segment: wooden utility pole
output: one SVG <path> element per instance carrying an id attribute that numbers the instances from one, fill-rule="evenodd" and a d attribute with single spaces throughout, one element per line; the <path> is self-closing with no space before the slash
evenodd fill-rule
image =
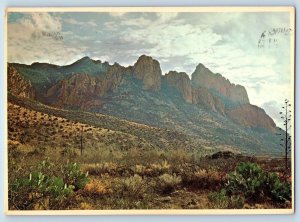
<path id="1" fill-rule="evenodd" d="M 80 143 L 81 157 L 83 154 L 83 126 L 81 126 L 81 132 Z"/>

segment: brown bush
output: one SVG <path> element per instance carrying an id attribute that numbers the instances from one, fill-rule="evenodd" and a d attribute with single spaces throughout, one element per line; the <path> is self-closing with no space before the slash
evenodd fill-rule
<path id="1" fill-rule="evenodd" d="M 187 186 L 199 189 L 203 189 L 218 190 L 226 181 L 226 176 L 227 175 L 222 172 L 210 169 L 197 169 L 197 170 L 193 172 L 185 171 L 182 176 L 183 181 L 181 182 L 186 186 Z"/>
<path id="2" fill-rule="evenodd" d="M 102 195 L 110 194 L 112 192 L 111 188 L 108 187 L 103 183 L 99 180 L 93 179 L 87 184 L 86 185 L 83 190 L 83 194 L 84 194 L 88 196 L 104 196 Z"/>

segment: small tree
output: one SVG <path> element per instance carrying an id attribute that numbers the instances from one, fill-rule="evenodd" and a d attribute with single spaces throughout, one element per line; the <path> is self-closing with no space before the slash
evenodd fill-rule
<path id="1" fill-rule="evenodd" d="M 283 119 L 284 127 L 283 132 L 279 134 L 278 135 L 282 136 L 280 145 L 284 148 L 285 154 L 285 170 L 289 169 L 288 168 L 288 155 L 291 150 L 291 137 L 289 131 L 290 133 L 291 125 L 291 109 L 290 111 L 291 105 L 288 99 L 285 99 L 285 102 L 283 108 L 282 106 L 283 111 L 279 113 L 281 116 L 282 121 Z"/>

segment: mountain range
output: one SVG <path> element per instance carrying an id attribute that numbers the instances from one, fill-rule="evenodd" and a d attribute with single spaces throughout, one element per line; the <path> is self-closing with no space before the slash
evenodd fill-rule
<path id="1" fill-rule="evenodd" d="M 115 117 L 119 119 L 138 123 L 153 127 L 177 131 L 197 142 L 193 149 L 209 149 L 209 148 L 255 154 L 280 153 L 280 139 L 276 135 L 281 129 L 277 127 L 271 117 L 267 115 L 263 109 L 257 106 L 250 104 L 247 92 L 244 86 L 234 84 L 220 74 L 214 73 L 200 63 L 191 75 L 191 80 L 188 74 L 184 72 L 170 71 L 163 75 L 158 61 L 149 56 L 143 55 L 131 66 L 125 67 L 117 63 L 111 64 L 85 57 L 69 65 L 61 66 L 45 63 L 34 63 L 30 65 L 12 63 L 8 63 L 8 94 L 22 99 L 43 104 L 51 108 L 81 112 L 96 113 Z"/>

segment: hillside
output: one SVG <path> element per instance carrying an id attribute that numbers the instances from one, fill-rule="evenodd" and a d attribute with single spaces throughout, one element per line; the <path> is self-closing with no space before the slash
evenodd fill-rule
<path id="1" fill-rule="evenodd" d="M 175 148 L 198 150 L 222 150 L 226 149 L 253 154 L 268 153 L 272 154 L 281 152 L 280 140 L 276 135 L 280 130 L 269 116 L 259 107 L 250 104 L 246 89 L 242 86 L 233 84 L 221 75 L 213 73 L 202 64 L 198 64 L 190 79 L 187 73 L 172 71 L 163 76 L 159 62 L 148 56 L 142 55 L 133 66 L 123 67 L 116 63 L 111 65 L 106 62 L 96 61 L 86 57 L 68 66 L 58 66 L 50 64 L 33 63 L 32 65 L 10 64 L 8 72 L 16 74 L 10 75 L 11 83 L 17 74 L 22 81 L 32 87 L 25 95 L 32 95 L 28 92 L 35 92 L 34 96 L 24 96 L 32 100 L 25 99 L 22 95 L 16 95 L 15 85 L 9 86 L 9 91 L 15 102 L 25 107 L 30 104 L 30 108 L 47 113 L 52 112 L 61 117 L 100 127 L 109 127 L 113 130 L 129 133 L 144 138 L 152 137 L 150 144 L 157 148 Z M 145 131 L 145 135 L 141 136 L 134 127 L 128 128 L 121 123 L 128 122 L 147 127 L 153 130 Z M 164 131 L 175 132 L 174 136 L 165 136 Z"/>
<path id="2" fill-rule="evenodd" d="M 195 137 L 190 137 L 174 130 L 162 129 L 124 120 L 110 116 L 99 114 L 58 109 L 41 104 L 33 100 L 21 99 L 12 95 L 9 95 L 8 115 L 9 139 L 14 143 L 28 144 L 34 146 L 47 146 L 59 148 L 71 148 L 80 149 L 80 138 L 81 132 L 83 129 L 84 147 L 91 149 L 98 148 L 104 149 L 127 150 L 132 148 L 136 148 L 141 150 L 150 149 L 172 149 L 197 150 L 200 146 L 200 151 L 204 154 L 216 151 L 210 144 L 210 143 Z"/>

